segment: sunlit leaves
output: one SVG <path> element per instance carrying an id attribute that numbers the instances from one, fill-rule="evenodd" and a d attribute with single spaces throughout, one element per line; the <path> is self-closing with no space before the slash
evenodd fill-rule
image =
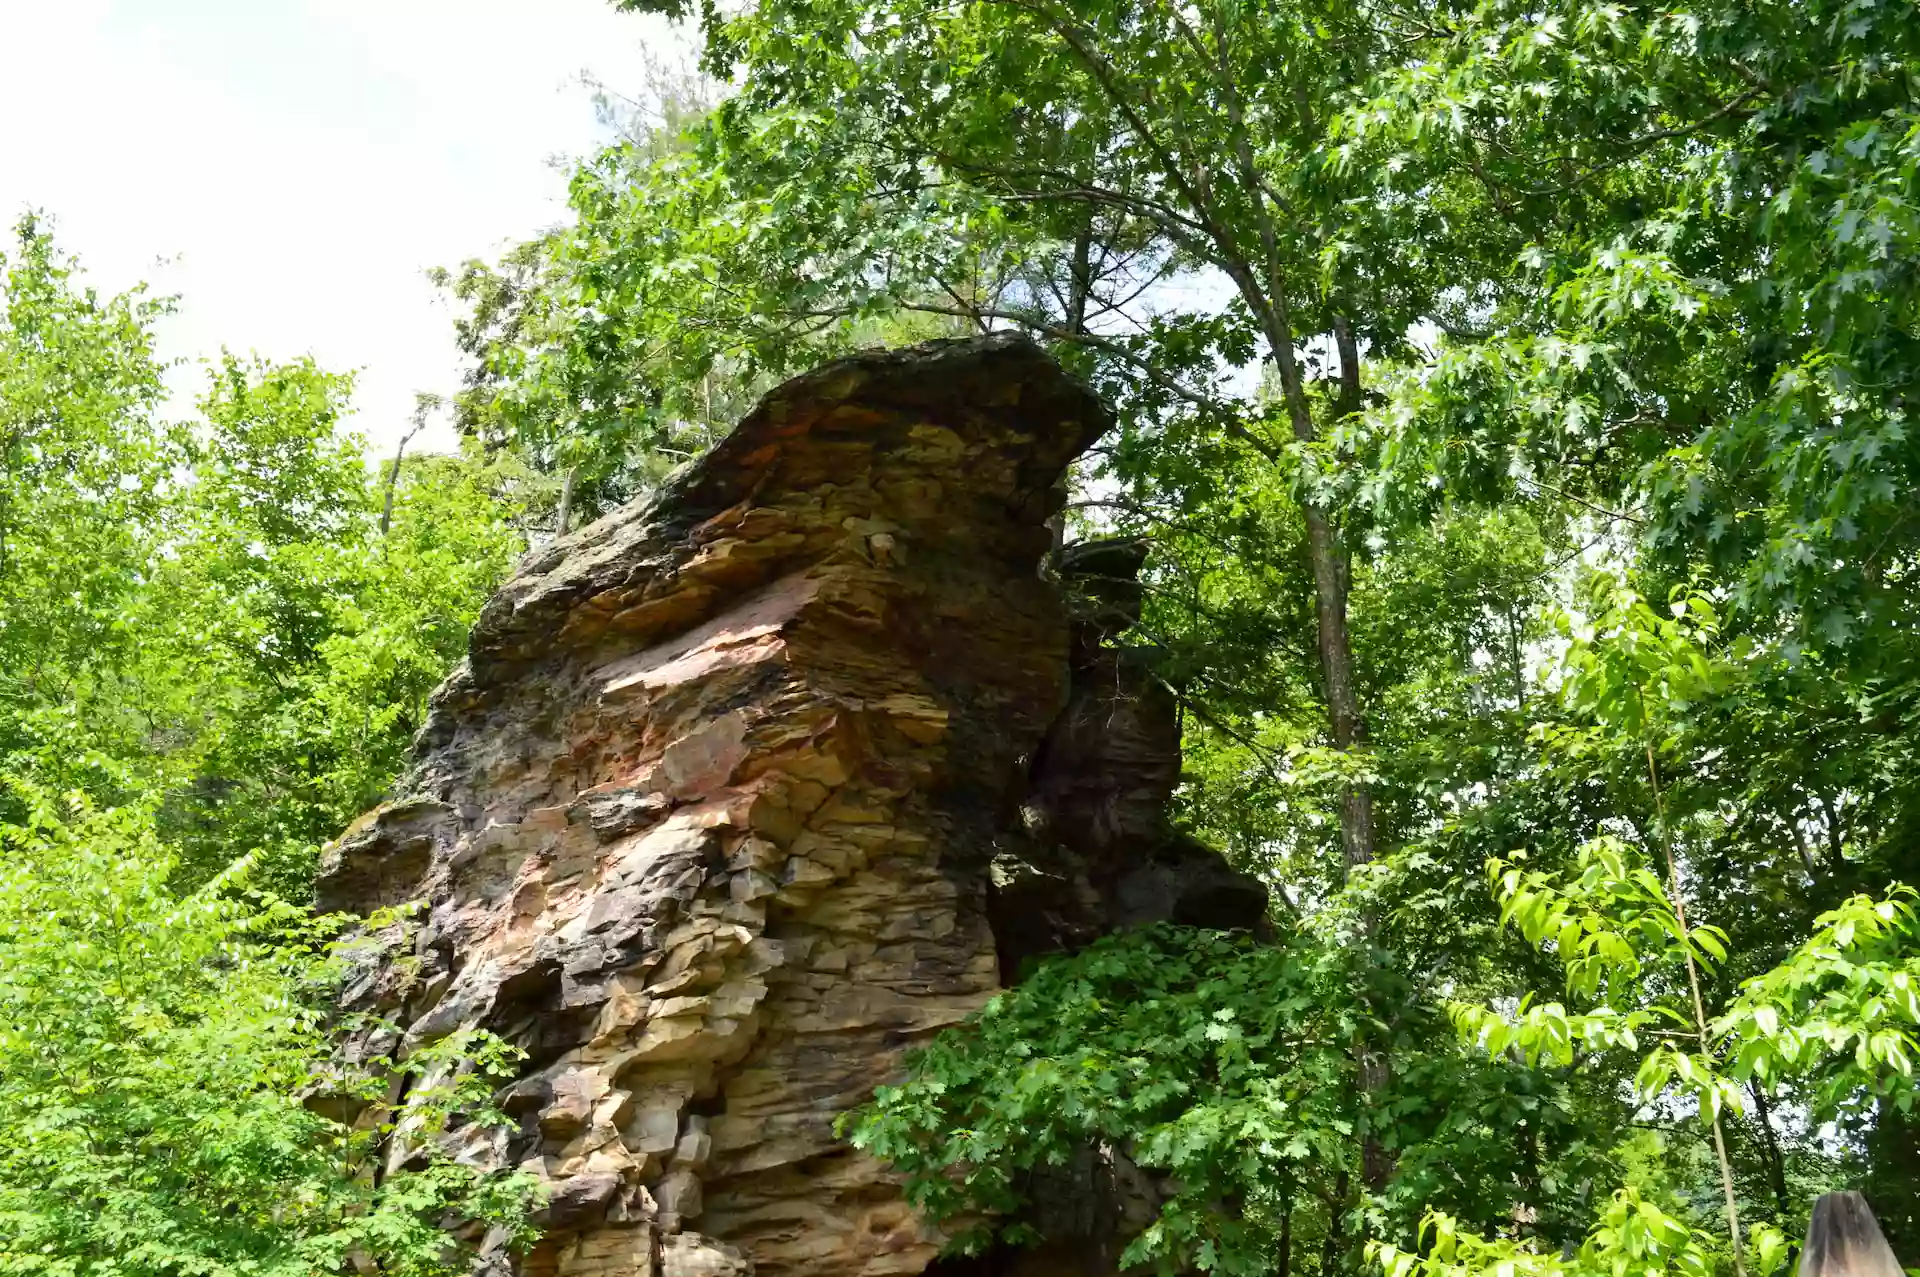
<path id="1" fill-rule="evenodd" d="M 59 787 L 79 786 L 116 801 L 140 792 L 153 798 L 186 882 L 204 881 L 244 854 L 260 856 L 258 871 L 290 898 L 305 896 L 316 848 L 385 791 L 425 713 L 426 696 L 463 652 L 467 627 L 521 545 L 511 458 L 488 466 L 463 458 L 410 458 L 395 483 L 392 527 L 379 531 L 384 475 L 370 468 L 360 440 L 345 432 L 352 381 L 303 359 L 282 364 L 224 354 L 209 370 L 194 422 L 166 424 L 155 419 L 162 369 L 151 352 L 151 326 L 166 307 L 133 294 L 100 300 L 38 222 L 27 222 L 0 298 L 0 526 L 0 653 L 0 761 Z"/>
<path id="2" fill-rule="evenodd" d="M 848 1124 L 854 1142 L 907 1170 L 913 1199 L 937 1219 L 980 1210 L 1010 1212 L 1026 1198 L 1027 1171 L 1071 1163 L 1090 1142 L 1110 1141 L 1116 1153 L 1180 1186 L 1131 1249 L 1137 1261 L 1195 1261 L 1205 1246 L 1215 1272 L 1258 1272 L 1271 1240 L 1256 1215 L 1236 1220 L 1215 1205 L 1220 1194 L 1271 1203 L 1274 1170 L 1296 1163 L 1301 1171 L 1342 1158 L 1354 1126 L 1344 1044 L 1352 1029 L 1328 955 L 1263 945 L 1244 937 L 1166 929 L 1101 942 L 1074 959 L 1045 963 L 1017 988 L 1000 995 L 963 1030 L 946 1035 L 914 1059 L 908 1082 L 878 1091 L 874 1105 Z M 981 1245 L 985 1235 L 968 1235 L 963 1244 Z"/>
<path id="3" fill-rule="evenodd" d="M 1815 1100 L 1824 1112 L 1839 1112 L 1884 1095 L 1906 1109 L 1914 1103 L 1914 1063 L 1920 1055 L 1920 933 L 1916 931 L 1911 890 L 1902 887 L 1883 900 L 1856 895 L 1816 919 L 1816 931 L 1781 964 L 1743 984 L 1740 993 L 1713 1026 L 1729 1057 L 1728 1070 L 1736 1079 L 1755 1077 L 1769 1084 L 1796 1078 L 1811 1081 Z"/>
<path id="4" fill-rule="evenodd" d="M 1725 652 L 1719 641 L 1719 618 L 1711 599 L 1700 593 L 1676 592 L 1663 615 L 1620 580 L 1602 574 L 1594 578 L 1581 601 L 1582 617 L 1561 616 L 1559 628 L 1568 641 L 1557 672 L 1564 700 L 1574 715 L 1616 741 L 1662 743 L 1691 705 L 1722 692 L 1737 678 L 1744 642 Z M 1577 749 L 1579 736 L 1567 732 L 1548 742 Z"/>
<path id="5" fill-rule="evenodd" d="M 357 1078 L 331 1077 L 328 1089 L 356 1102 L 361 1118 L 351 1126 L 322 1116 L 302 1103 L 328 1061 L 326 932 L 295 908 L 244 898 L 246 866 L 185 897 L 170 888 L 174 865 L 143 807 L 105 809 L 23 785 L 9 786 L 25 819 L 0 828 L 0 1274 L 22 1277 L 309 1277 L 367 1263 L 398 1277 L 450 1277 L 468 1270 L 466 1256 L 442 1228 L 448 1213 L 524 1234 L 531 1187 L 521 1178 L 459 1166 L 433 1141 L 456 1112 L 483 1125 L 503 1122 L 487 1098 L 512 1049 L 483 1035 L 451 1036 L 400 1064 L 376 1060 Z M 384 1177 L 371 1172 L 397 1122 L 416 1139 L 415 1158 Z M 398 1072 L 425 1075 L 402 1113 L 383 1107 Z"/>
<path id="6" fill-rule="evenodd" d="M 1910 555 L 1914 535 L 1901 500 L 1914 466 L 1909 434 L 1916 277 L 1907 267 L 1915 240 L 1917 125 L 1910 80 L 1915 27 L 1905 6 L 1735 0 L 1661 14 L 1579 2 L 1541 7 L 1484 0 L 1341 119 L 1346 147 L 1441 184 L 1464 169 L 1530 240 L 1511 275 L 1491 264 L 1474 321 L 1445 329 L 1425 375 L 1399 384 L 1377 420 L 1408 470 L 1396 495 L 1437 474 L 1456 492 L 1485 492 L 1484 477 L 1457 464 L 1480 451 L 1505 455 L 1515 476 L 1554 471 L 1589 483 L 1667 566 L 1708 565 L 1739 610 L 1789 624 L 1809 647 L 1839 649 L 1868 666 L 1884 658 L 1864 637 L 1894 637 L 1904 606 L 1873 566 Z M 1571 365 L 1554 357 L 1567 347 L 1598 355 Z"/>
<path id="7" fill-rule="evenodd" d="M 61 729 L 45 717 L 49 706 L 65 702 L 111 722 L 126 714 L 113 695 L 111 663 L 134 647 L 133 595 L 158 541 L 155 516 L 164 487 L 182 459 L 179 436 L 157 420 L 164 368 L 154 353 L 154 326 L 172 307 L 139 291 L 105 299 L 86 286 L 77 264 L 57 247 L 44 220 L 28 215 L 14 229 L 13 244 L 0 251 L 0 755 L 33 745 Z"/>
<path id="8" fill-rule="evenodd" d="M 1375 1243 L 1369 1250 L 1383 1277 L 1709 1277 L 1717 1270 L 1715 1242 L 1630 1188 L 1616 1192 L 1581 1245 L 1567 1253 L 1546 1252 L 1521 1241 L 1477 1235 L 1446 1214 L 1434 1212 L 1423 1223 L 1416 1250 L 1385 1243 Z M 1754 1271 L 1762 1277 L 1777 1272 L 1786 1257 L 1786 1240 L 1775 1227 L 1755 1226 L 1749 1245 Z"/>

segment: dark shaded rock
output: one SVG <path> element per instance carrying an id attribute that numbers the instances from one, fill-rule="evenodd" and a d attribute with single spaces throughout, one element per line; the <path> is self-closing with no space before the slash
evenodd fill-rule
<path id="1" fill-rule="evenodd" d="M 1172 691 L 1155 676 L 1145 653 L 1114 641 L 1138 619 L 1141 596 L 1137 575 L 1146 560 L 1143 542 L 1114 540 L 1066 546 L 1059 556 L 1059 576 L 1073 607 L 1069 698 L 1033 757 L 1022 811 L 1023 833 L 1004 839 L 992 871 L 990 905 L 1004 981 L 1014 980 L 1025 961 L 1051 953 L 1070 952 L 1114 930 L 1157 922 L 1258 931 L 1266 926 L 1267 892 L 1257 881 L 1228 867 L 1216 851 L 1169 826 L 1166 811 L 1179 780 L 1181 757 L 1178 706 Z"/>
<path id="2" fill-rule="evenodd" d="M 621 1176 L 606 1173 L 574 1175 L 554 1185 L 540 1219 L 544 1226 L 553 1231 L 576 1229 L 604 1217 L 608 1207 L 622 1187 Z"/>

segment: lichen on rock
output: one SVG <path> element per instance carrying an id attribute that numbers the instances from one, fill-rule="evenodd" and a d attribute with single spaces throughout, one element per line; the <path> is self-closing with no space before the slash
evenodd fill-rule
<path id="1" fill-rule="evenodd" d="M 902 1053 L 977 1009 L 1027 957 L 1079 945 L 1120 925 L 1181 914 L 1227 926 L 1258 919 L 1264 897 L 1208 851 L 1168 831 L 1163 810 L 1178 775 L 1178 725 L 1165 691 L 1108 639 L 1127 623 L 1137 553 L 1113 547 L 1068 552 L 1047 572 L 1062 472 L 1109 424 L 1099 401 L 1029 342 L 998 336 L 847 358 L 775 389 L 722 443 L 656 494 L 531 554 L 478 619 L 468 659 L 437 693 L 400 800 L 368 814 L 326 851 L 317 893 L 323 906 L 361 913 L 416 900 L 424 907 L 377 935 L 343 993 L 349 1009 L 376 1012 L 400 1039 L 349 1044 L 366 1056 L 480 1025 L 528 1053 L 501 1106 L 520 1124 L 465 1155 L 530 1170 L 550 1183 L 546 1240 L 518 1269 L 554 1277 L 920 1273 L 940 1248 L 885 1167 L 835 1140 L 833 1120 L 899 1071 Z M 1076 564 L 1095 585 L 1070 606 Z"/>

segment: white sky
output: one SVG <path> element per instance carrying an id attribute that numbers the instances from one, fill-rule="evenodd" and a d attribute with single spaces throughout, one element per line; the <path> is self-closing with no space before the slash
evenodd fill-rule
<path id="1" fill-rule="evenodd" d="M 422 272 L 497 250 L 563 218 L 565 185 L 551 158 L 586 152 L 601 140 L 582 72 L 629 90 L 641 82 L 648 41 L 663 51 L 671 37 L 658 21 L 614 12 L 607 0 L 0 0 L 0 217 L 5 229 L 30 205 L 52 214 L 61 246 L 78 255 L 102 292 L 143 280 L 181 297 L 181 312 L 162 329 L 163 353 L 196 361 L 227 347 L 282 359 L 309 353 L 330 370 L 359 370 L 355 428 L 389 448 L 420 391 L 451 392 L 458 376 L 450 313 Z M 198 392 L 202 374 L 190 368 L 175 381 L 181 408 Z M 422 444 L 447 447 L 452 433 L 440 424 Z"/>

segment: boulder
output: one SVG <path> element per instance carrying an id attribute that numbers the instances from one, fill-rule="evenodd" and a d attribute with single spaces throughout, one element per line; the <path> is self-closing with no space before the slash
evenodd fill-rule
<path id="1" fill-rule="evenodd" d="M 421 901 L 367 940 L 345 1000 L 396 1025 L 401 1053 L 468 1025 L 496 1031 L 528 1054 L 501 1104 L 521 1125 L 494 1155 L 550 1180 L 549 1234 L 518 1271 L 555 1277 L 726 1273 L 817 1277 L 921 1273 L 942 1239 L 914 1216 L 889 1170 L 834 1138 L 833 1120 L 901 1071 L 901 1054 L 980 1007 L 1026 960 L 1156 916 L 1258 926 L 1265 896 L 1207 849 L 1168 830 L 1163 807 L 1178 777 L 1178 727 L 1170 695 L 1116 639 L 1138 606 L 1135 551 L 1053 553 L 1063 471 L 1109 424 L 1103 405 L 1030 342 L 995 336 L 843 359 L 776 389 L 713 451 L 640 502 L 531 553 L 475 624 L 469 658 L 434 696 L 400 800 L 364 817 L 324 856 L 319 899 L 358 913 Z M 1070 589 L 1075 562 L 1100 570 L 1098 589 Z M 390 1036 L 345 1046 L 345 1060 L 395 1046 Z"/>

